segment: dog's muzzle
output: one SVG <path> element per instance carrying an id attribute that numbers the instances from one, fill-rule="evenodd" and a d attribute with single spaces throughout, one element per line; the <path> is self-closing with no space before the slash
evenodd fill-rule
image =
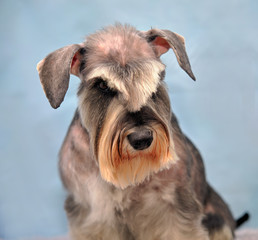
<path id="1" fill-rule="evenodd" d="M 175 154 L 173 141 L 166 121 L 160 118 L 151 108 L 147 107 L 142 108 L 141 111 L 132 113 L 130 112 L 126 112 L 123 105 L 113 103 L 106 113 L 106 119 L 101 130 L 97 147 L 97 159 L 101 175 L 104 180 L 113 184 L 117 187 L 124 188 L 131 185 L 139 184 L 156 172 L 168 167 L 176 159 Z"/>

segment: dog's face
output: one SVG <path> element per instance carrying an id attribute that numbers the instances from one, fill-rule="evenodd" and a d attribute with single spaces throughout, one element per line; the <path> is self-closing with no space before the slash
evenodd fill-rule
<path id="1" fill-rule="evenodd" d="M 58 107 L 61 103 L 68 87 L 69 71 L 77 76 L 82 80 L 78 91 L 79 105 L 79 112 L 82 124 L 89 134 L 90 138 L 90 148 L 99 167 L 102 178 L 122 188 L 141 182 L 152 173 L 167 167 L 176 160 L 176 154 L 174 149 L 172 131 L 170 122 L 171 114 L 170 101 L 163 81 L 165 73 L 165 66 L 158 58 L 172 47 L 181 67 L 194 79 L 185 50 L 183 37 L 166 30 L 151 30 L 147 32 L 140 32 L 129 26 L 116 25 L 105 29 L 89 36 L 82 45 L 71 45 L 56 51 L 45 58 L 38 66 L 42 84 L 48 98 L 53 107 Z"/>

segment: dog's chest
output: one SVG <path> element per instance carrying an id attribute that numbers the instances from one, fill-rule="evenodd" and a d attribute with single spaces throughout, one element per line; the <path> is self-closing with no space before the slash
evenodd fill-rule
<path id="1" fill-rule="evenodd" d="M 167 209 L 171 210 L 173 205 L 175 204 L 175 184 L 171 181 L 165 181 L 165 183 L 160 181 L 160 177 L 156 176 L 151 179 L 140 185 L 129 187 L 123 190 L 114 187 L 106 183 L 102 182 L 99 186 L 92 189 L 91 194 L 91 206 L 94 213 L 99 213 L 102 220 L 110 221 L 112 219 L 120 223 L 128 225 L 132 224 L 132 222 L 135 222 L 136 218 L 148 218 L 152 219 L 154 215 L 157 216 L 160 214 L 162 215 Z"/>

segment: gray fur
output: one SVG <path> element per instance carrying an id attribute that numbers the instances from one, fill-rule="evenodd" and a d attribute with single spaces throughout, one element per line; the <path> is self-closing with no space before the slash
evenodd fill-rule
<path id="1" fill-rule="evenodd" d="M 77 44 L 72 44 L 74 45 L 67 46 L 57 50 L 55 52 L 51 53 L 37 65 L 37 69 L 39 73 L 40 80 L 43 87 L 45 93 L 50 103 L 53 108 L 58 108 L 62 102 L 67 91 L 69 85 L 70 73 L 70 68 L 73 57 L 77 51 L 82 47 Z"/>
<path id="2" fill-rule="evenodd" d="M 49 55 L 39 66 L 40 77 L 47 96 L 52 106 L 58 107 L 62 101 L 68 86 L 70 68 L 75 54 L 82 49 L 76 71 L 81 80 L 78 95 L 79 100 L 78 107 L 60 152 L 60 172 L 62 180 L 69 194 L 65 206 L 69 222 L 71 236 L 73 240 L 173 240 L 232 240 L 234 235 L 234 221 L 229 209 L 222 199 L 207 183 L 202 158 L 194 145 L 182 132 L 172 110 L 164 81 L 164 66 L 158 58 L 170 48 L 173 49 L 182 68 L 194 79 L 182 37 L 167 30 L 151 30 L 147 32 L 141 32 L 129 26 L 116 25 L 104 29 L 88 37 L 85 43 L 64 48 Z M 145 150 L 135 150 L 130 144 L 127 137 L 140 127 L 150 130 L 153 134 L 153 142 Z M 160 43 L 165 44 L 161 51 L 154 40 L 158 35 Z"/>
<path id="3" fill-rule="evenodd" d="M 188 57 L 186 53 L 185 46 L 184 38 L 181 36 L 168 30 L 151 29 L 147 32 L 146 33 L 146 37 L 149 39 L 153 39 L 153 37 L 159 36 L 167 40 L 170 46 L 173 50 L 176 56 L 178 62 L 181 68 L 194 80 L 195 80 L 195 77 L 191 69 L 191 66 Z"/>

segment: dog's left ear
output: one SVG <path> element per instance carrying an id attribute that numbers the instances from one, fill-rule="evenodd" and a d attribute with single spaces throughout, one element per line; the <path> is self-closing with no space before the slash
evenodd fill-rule
<path id="1" fill-rule="evenodd" d="M 195 80 L 195 76 L 192 72 L 190 64 L 185 48 L 185 44 L 184 37 L 176 33 L 166 30 L 152 29 L 144 33 L 146 38 L 149 43 L 151 43 L 154 48 L 157 57 L 159 57 L 163 54 L 167 52 L 170 48 L 172 48 L 176 56 L 178 62 L 181 68 L 194 80 Z"/>
<path id="2" fill-rule="evenodd" d="M 37 68 L 42 86 L 45 93 L 50 103 L 53 108 L 58 108 L 62 102 L 67 91 L 69 84 L 70 74 L 79 75 L 79 71 L 83 49 L 82 45 L 77 44 L 73 44 L 59 49 L 51 53 L 37 64 Z"/>

